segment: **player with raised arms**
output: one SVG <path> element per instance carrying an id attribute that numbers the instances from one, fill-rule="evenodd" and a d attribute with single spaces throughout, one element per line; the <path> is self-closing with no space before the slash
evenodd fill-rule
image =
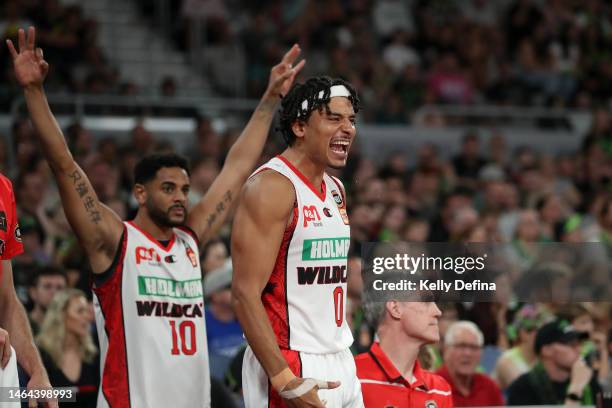
<path id="1" fill-rule="evenodd" d="M 57 181 L 66 215 L 88 256 L 94 276 L 96 318 L 101 346 L 101 364 L 103 368 L 98 407 L 140 407 L 210 406 L 210 379 L 203 307 L 204 303 L 199 256 L 199 246 L 215 235 L 225 219 L 241 187 L 260 157 L 280 95 L 286 93 L 304 62 L 294 65 L 301 49 L 295 44 L 271 70 L 268 87 L 240 137 L 229 151 L 222 170 L 206 194 L 188 213 L 189 171 L 186 160 L 174 154 L 146 156 L 136 165 L 133 192 L 139 206 L 135 220 L 125 223 L 110 209 L 100 202 L 86 175 L 74 160 L 47 102 L 43 87 L 48 68 L 40 48 L 35 48 L 35 29 L 30 27 L 27 34 L 19 29 L 17 51 L 11 41 L 7 42 L 14 64 L 15 76 L 23 89 L 28 108 L 46 158 Z"/>

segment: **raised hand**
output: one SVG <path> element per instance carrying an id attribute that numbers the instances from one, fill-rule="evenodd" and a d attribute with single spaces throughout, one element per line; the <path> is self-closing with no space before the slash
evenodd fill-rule
<path id="1" fill-rule="evenodd" d="M 18 53 L 12 41 L 7 39 L 6 42 L 13 60 L 15 76 L 19 84 L 23 87 L 41 87 L 49 68 L 48 62 L 44 61 L 42 49 L 35 47 L 35 27 L 29 27 L 26 40 L 26 34 L 23 29 L 19 29 L 18 34 L 18 45 L 19 51 Z"/>
<path id="2" fill-rule="evenodd" d="M 280 63 L 274 66 L 271 70 L 268 86 L 264 98 L 271 98 L 284 97 L 291 87 L 296 76 L 304 66 L 305 60 L 300 61 L 297 65 L 293 65 L 301 51 L 300 47 L 296 43 L 283 57 Z"/>

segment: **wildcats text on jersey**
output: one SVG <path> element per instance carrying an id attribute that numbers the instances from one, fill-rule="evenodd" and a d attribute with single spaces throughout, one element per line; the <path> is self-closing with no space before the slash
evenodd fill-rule
<path id="1" fill-rule="evenodd" d="M 347 270 L 346 265 L 336 266 L 325 266 L 303 267 L 297 267 L 298 279 L 298 285 L 310 285 L 314 284 L 316 279 L 316 284 L 330 284 L 345 283 L 347 280 Z"/>
<path id="2" fill-rule="evenodd" d="M 168 302 L 148 301 L 136 301 L 137 313 L 141 317 L 146 316 L 167 317 L 178 318 L 182 317 L 191 318 L 201 318 L 203 315 L 203 303 L 193 304 L 177 304 Z"/>

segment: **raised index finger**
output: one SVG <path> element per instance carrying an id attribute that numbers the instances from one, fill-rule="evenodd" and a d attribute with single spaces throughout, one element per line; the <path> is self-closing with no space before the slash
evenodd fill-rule
<path id="1" fill-rule="evenodd" d="M 292 65 L 293 63 L 296 59 L 299 54 L 300 54 L 301 50 L 298 44 L 294 44 L 288 52 L 284 55 L 282 59 L 282 63 L 287 63 Z"/>

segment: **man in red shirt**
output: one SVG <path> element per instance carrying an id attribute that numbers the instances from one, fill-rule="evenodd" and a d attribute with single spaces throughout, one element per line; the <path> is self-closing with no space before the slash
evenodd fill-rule
<path id="1" fill-rule="evenodd" d="M 368 352 L 356 356 L 357 375 L 361 383 L 364 404 L 366 408 L 401 408 L 408 407 L 431 408 L 453 407 L 450 387 L 444 379 L 422 368 L 417 359 L 420 348 L 424 345 L 439 341 L 438 317 L 442 314 L 434 302 L 402 302 L 394 300 L 383 302 L 370 299 L 366 291 L 364 306 L 368 319 L 377 329 L 379 341 L 374 343 Z"/>
<path id="2" fill-rule="evenodd" d="M 14 290 L 12 268 L 10 259 L 24 251 L 17 222 L 15 200 L 11 182 L 7 178 L 0 174 L 0 258 L 1 262 L 0 277 L 0 387 L 13 387 L 18 386 L 17 370 L 12 345 L 16 351 L 16 359 L 30 377 L 28 384 L 28 389 L 46 389 L 51 387 L 46 371 L 33 341 L 29 323 L 25 311 Z M 49 402 L 48 406 L 57 408 L 57 402 Z M 31 401 L 29 406 L 37 406 L 35 402 Z"/>
<path id="3" fill-rule="evenodd" d="M 476 372 L 481 356 L 481 351 L 483 344 L 483 335 L 479 328 L 472 321 L 459 321 L 450 325 L 445 335 L 443 356 L 444 365 L 436 372 L 451 384 L 454 406 L 461 407 L 496 406 L 504 405 L 503 397 L 497 384 L 487 375 Z"/>

